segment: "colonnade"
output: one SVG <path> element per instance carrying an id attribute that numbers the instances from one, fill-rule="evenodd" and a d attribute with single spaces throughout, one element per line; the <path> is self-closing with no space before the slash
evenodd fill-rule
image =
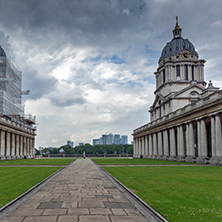
<path id="1" fill-rule="evenodd" d="M 219 113 L 210 115 L 188 121 L 179 123 L 164 124 L 163 122 L 161 129 L 159 127 L 147 129 L 146 131 L 136 135 L 134 135 L 134 158 L 143 158 L 164 159 L 182 161 L 190 162 L 209 163 L 222 163 L 222 133 L 221 114 Z"/>
<path id="2" fill-rule="evenodd" d="M 29 158 L 33 156 L 34 156 L 35 139 L 34 136 L 22 133 L 18 131 L 16 132 L 12 132 L 4 130 L 0 130 L 0 160 L 10 159 L 25 158 L 23 157 Z"/>

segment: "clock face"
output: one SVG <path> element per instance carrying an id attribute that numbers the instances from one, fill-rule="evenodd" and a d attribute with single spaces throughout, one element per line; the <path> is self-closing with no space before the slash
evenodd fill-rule
<path id="1" fill-rule="evenodd" d="M 187 51 L 183 51 L 181 55 L 182 58 L 184 59 L 188 59 L 190 57 L 190 53 Z"/>

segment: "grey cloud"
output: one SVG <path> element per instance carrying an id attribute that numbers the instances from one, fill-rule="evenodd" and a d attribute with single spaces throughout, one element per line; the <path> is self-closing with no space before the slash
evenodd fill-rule
<path id="1" fill-rule="evenodd" d="M 83 105 L 85 103 L 85 99 L 83 98 L 65 98 L 59 99 L 61 98 L 57 98 L 53 97 L 55 98 L 50 98 L 52 104 L 56 106 L 60 106 L 64 107 L 76 105 Z M 74 97 L 76 96 L 74 95 L 73 95 Z"/>
<path id="2" fill-rule="evenodd" d="M 56 84 L 52 91 L 45 96 L 49 99 L 50 99 L 51 103 L 56 106 L 60 106 L 64 107 L 78 105 L 82 105 L 85 103 L 84 92 L 80 86 L 72 85 L 70 84 L 72 83 L 68 83 L 65 81 L 62 82 L 64 83 Z"/>
<path id="3" fill-rule="evenodd" d="M 0 30 L 0 44 L 4 50 L 7 56 L 10 57 L 12 55 L 13 57 L 13 52 L 10 42 L 10 37 L 6 35 L 4 31 Z"/>
<path id="4" fill-rule="evenodd" d="M 36 1 L 30 0 L 26 0 L 20 1 L 13 0 L 9 1 L 1 1 L 1 8 L 5 8 L 0 15 L 0 19 L 5 21 L 2 25 L 6 29 L 19 32 L 32 43 L 35 42 L 38 44 L 42 42 L 50 40 L 50 44 L 57 40 L 60 45 L 64 44 L 66 42 L 72 42 L 73 45 L 83 46 L 90 45 L 102 46 L 106 47 L 108 42 L 111 45 L 115 44 L 121 46 L 120 41 L 122 38 L 131 37 L 127 30 L 133 28 L 136 32 L 138 29 L 138 18 L 145 10 L 145 1 L 136 1 L 132 0 L 122 1 L 113 1 L 91 0 L 89 5 L 89 1 L 67 0 L 40 0 Z M 129 16 L 122 12 L 127 9 L 128 9 L 130 13 Z M 13 21 L 11 18 L 13 10 Z"/>
<path id="5" fill-rule="evenodd" d="M 35 100 L 42 97 L 44 95 L 53 90 L 57 82 L 56 78 L 50 77 L 48 75 L 43 78 L 40 77 L 37 72 L 29 67 L 25 67 L 24 69 L 25 71 L 23 74 L 23 90 L 30 90 L 30 94 L 28 97 L 24 96 L 23 98 L 24 100 L 28 99 L 32 99 Z"/>

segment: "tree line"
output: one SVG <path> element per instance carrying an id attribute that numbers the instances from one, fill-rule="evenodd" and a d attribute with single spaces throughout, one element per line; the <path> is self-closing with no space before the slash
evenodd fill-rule
<path id="1" fill-rule="evenodd" d="M 129 154 L 133 154 L 133 145 L 125 144 L 124 145 L 122 144 L 114 145 L 116 144 L 108 145 L 97 145 L 93 146 L 90 144 L 85 144 L 83 145 L 74 147 L 74 148 L 69 145 L 64 145 L 58 148 L 51 149 L 45 148 L 44 151 L 46 153 L 54 154 L 58 154 L 61 149 L 63 149 L 66 155 L 67 154 L 83 154 L 84 150 L 86 154 L 120 154 L 124 153 Z M 39 152 L 35 153 L 38 154 L 38 153 Z"/>

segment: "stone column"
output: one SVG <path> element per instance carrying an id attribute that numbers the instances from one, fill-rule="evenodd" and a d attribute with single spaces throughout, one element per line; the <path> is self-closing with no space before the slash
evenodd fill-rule
<path id="1" fill-rule="evenodd" d="M 180 128 L 180 144 L 181 156 L 183 156 L 184 158 L 185 154 L 184 139 L 183 125 L 181 125 Z"/>
<path id="2" fill-rule="evenodd" d="M 157 156 L 157 138 L 156 133 L 153 133 L 153 155 L 156 156 Z"/>
<path id="3" fill-rule="evenodd" d="M 33 138 L 30 140 L 32 141 L 31 145 L 32 153 L 33 157 L 35 154 L 35 139 Z"/>
<path id="4" fill-rule="evenodd" d="M 19 148 L 19 136 L 20 135 L 16 134 L 16 156 L 19 156 L 20 155 Z"/>
<path id="5" fill-rule="evenodd" d="M 197 146 L 198 152 L 198 156 L 202 156 L 201 145 L 201 127 L 200 120 L 198 120 L 197 123 L 197 144 L 198 148 Z"/>
<path id="6" fill-rule="evenodd" d="M 141 146 L 142 144 L 141 148 L 142 146 L 141 155 L 143 155 L 144 157 L 145 151 L 145 140 L 144 135 L 141 139 Z"/>
<path id="7" fill-rule="evenodd" d="M 164 150 L 164 154 L 165 158 L 169 156 L 169 147 L 168 143 L 169 145 L 168 136 L 168 132 L 169 131 L 165 130 L 164 129 L 163 134 L 164 140 L 163 138 L 164 144 L 163 142 Z"/>
<path id="8" fill-rule="evenodd" d="M 6 132 L 6 156 L 10 156 L 11 154 L 11 137 L 10 132 Z"/>
<path id="9" fill-rule="evenodd" d="M 5 149 L 5 131 L 1 130 L 1 134 L 0 147 L 0 156 L 6 156 Z"/>
<path id="10" fill-rule="evenodd" d="M 27 155 L 27 151 L 26 147 L 27 149 L 26 142 L 26 137 L 24 135 L 23 139 L 23 143 L 24 151 L 24 155 Z"/>
<path id="11" fill-rule="evenodd" d="M 32 153 L 32 143 L 31 145 L 32 140 L 33 139 L 29 138 L 29 154 L 31 157 Z"/>
<path id="12" fill-rule="evenodd" d="M 172 158 L 170 159 L 175 158 L 176 154 L 176 143 L 175 136 L 175 132 L 174 128 L 171 128 L 170 131 L 170 156 Z"/>
<path id="13" fill-rule="evenodd" d="M 181 139 L 182 141 L 181 134 L 181 128 L 179 125 L 177 128 L 177 152 L 178 156 L 182 156 L 182 151 L 181 146 L 182 142 Z"/>
<path id="14" fill-rule="evenodd" d="M 212 157 L 216 157 L 216 134 L 215 136 L 216 132 L 215 125 L 215 121 L 214 116 L 211 116 L 211 141 L 212 153 Z"/>
<path id="15" fill-rule="evenodd" d="M 189 148 L 189 154 L 190 156 L 194 156 L 195 155 L 194 144 L 194 133 L 193 124 L 191 121 L 189 124 L 189 142 L 188 140 Z"/>
<path id="16" fill-rule="evenodd" d="M 23 136 L 20 136 L 20 152 L 21 154 L 20 155 L 24 156 L 24 149 L 23 140 Z"/>
<path id="17" fill-rule="evenodd" d="M 163 152 L 162 149 L 163 151 L 162 143 L 163 145 L 162 138 L 162 133 L 160 132 L 157 133 L 158 141 L 158 156 L 162 157 L 163 153 Z"/>
<path id="18" fill-rule="evenodd" d="M 153 143 L 151 142 L 153 142 L 152 138 L 152 134 L 150 134 L 148 135 L 149 141 L 149 156 L 150 158 L 153 154 L 153 145 L 152 147 Z"/>
<path id="19" fill-rule="evenodd" d="M 26 140 L 27 148 L 26 147 L 27 151 L 27 155 L 31 156 L 30 155 L 30 138 L 28 136 Z"/>
<path id="20" fill-rule="evenodd" d="M 191 151 L 190 144 L 190 132 L 189 123 L 186 123 L 186 156 L 190 156 L 190 149 Z"/>
<path id="21" fill-rule="evenodd" d="M 201 81 L 204 81 L 204 64 L 201 64 L 200 66 L 200 70 L 201 74 L 200 75 Z"/>
<path id="22" fill-rule="evenodd" d="M 188 79 L 189 81 L 192 80 L 192 66 L 190 65 L 188 65 Z"/>
<path id="23" fill-rule="evenodd" d="M 137 156 L 136 155 L 136 140 L 137 139 L 133 138 L 133 157 Z"/>
<path id="24" fill-rule="evenodd" d="M 184 70 L 184 65 L 180 65 L 180 79 L 183 80 L 185 79 Z"/>
<path id="25" fill-rule="evenodd" d="M 137 138 L 137 157 L 139 157 L 140 149 L 140 140 L 141 139 Z"/>
<path id="26" fill-rule="evenodd" d="M 16 155 L 15 144 L 16 146 L 15 141 L 15 135 L 13 132 L 11 135 L 11 155 L 14 156 Z"/>
<path id="27" fill-rule="evenodd" d="M 149 150 L 148 145 L 148 135 L 146 135 L 145 138 L 145 150 L 144 154 L 147 158 L 148 154 L 148 148 Z"/>
<path id="28" fill-rule="evenodd" d="M 178 155 L 177 160 L 181 161 L 184 156 L 185 156 L 184 147 L 184 139 L 183 130 L 183 126 L 181 125 L 177 127 L 177 145 Z"/>
<path id="29" fill-rule="evenodd" d="M 202 153 L 201 151 L 202 157 L 207 157 L 207 141 L 206 128 L 205 119 L 202 119 L 201 122 L 201 147 Z"/>
<path id="30" fill-rule="evenodd" d="M 222 139 L 221 132 L 222 134 L 221 130 L 222 126 L 221 128 L 221 120 L 219 115 L 217 115 L 215 116 L 216 126 L 216 156 L 218 157 L 222 157 Z"/>
<path id="31" fill-rule="evenodd" d="M 139 158 L 142 152 L 142 143 L 141 138 L 138 138 L 138 156 Z"/>
<path id="32" fill-rule="evenodd" d="M 180 156 L 180 129 L 178 125 L 177 127 L 177 142 L 176 147 L 177 151 L 177 155 Z"/>

